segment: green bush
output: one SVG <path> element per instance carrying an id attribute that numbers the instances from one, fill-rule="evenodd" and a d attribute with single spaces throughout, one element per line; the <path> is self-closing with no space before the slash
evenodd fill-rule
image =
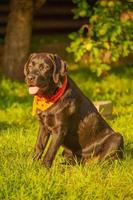
<path id="1" fill-rule="evenodd" d="M 124 57 L 128 55 L 133 52 L 133 25 L 132 27 L 133 19 L 133 2 L 126 1 L 112 0 L 107 1 L 105 0 L 101 0 L 97 1 L 93 10 L 89 5 L 87 0 L 79 1 L 81 0 L 74 0 L 72 1 L 78 5 L 74 10 L 75 18 L 86 17 L 88 18 L 88 24 L 83 25 L 78 32 L 72 33 L 69 36 L 72 41 L 70 45 L 67 49 L 67 51 L 74 54 L 75 60 L 76 62 L 80 61 L 84 61 L 90 67 L 91 71 L 95 72 L 99 76 L 110 69 L 112 63 L 118 61 L 120 57 Z"/>

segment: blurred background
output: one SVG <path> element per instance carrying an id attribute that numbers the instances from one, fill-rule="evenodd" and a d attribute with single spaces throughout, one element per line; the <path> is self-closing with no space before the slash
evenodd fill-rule
<path id="1" fill-rule="evenodd" d="M 35 11 L 34 15 L 33 26 L 32 37 L 31 50 L 36 51 L 40 51 L 42 50 L 54 53 L 58 53 L 62 56 L 65 52 L 66 53 L 65 49 L 68 44 L 69 39 L 68 38 L 68 34 L 71 32 L 76 31 L 88 20 L 84 19 L 73 20 L 74 14 L 72 10 L 75 6 L 72 0 L 47 0 L 40 8 Z M 0 27 L 1 47 L 1 51 L 0 49 L 1 56 L 3 51 L 2 49 L 2 45 L 4 41 L 6 33 L 6 29 L 8 21 L 8 18 L 10 10 L 10 1 L 8 0 L 1 0 L 0 3 Z"/>
<path id="2" fill-rule="evenodd" d="M 80 19 L 74 20 L 74 14 L 72 11 L 76 5 L 70 0 L 52 0 L 44 1 L 36 0 L 37 8 L 33 11 L 31 7 L 34 6 L 31 1 L 28 6 L 27 1 L 20 1 L 20 4 L 17 4 L 17 1 L 1 0 L 0 3 L 0 68 L 2 68 L 2 63 L 4 68 L 9 68 L 5 71 L 8 71 L 10 67 L 5 67 L 12 62 L 13 68 L 18 66 L 13 66 L 18 64 L 21 69 L 15 77 L 15 74 L 8 73 L 1 69 L 1 72 L 14 79 L 22 79 L 23 77 L 22 67 L 27 57 L 30 52 L 36 52 L 43 51 L 47 52 L 56 53 L 65 59 L 69 59 L 71 57 L 66 50 L 66 47 L 69 45 L 70 41 L 68 37 L 68 34 L 74 31 L 78 31 L 78 30 L 83 24 L 87 22 L 87 19 Z M 24 50 L 17 54 L 13 51 L 20 48 L 21 49 L 22 44 L 17 44 L 23 42 L 23 36 L 18 36 L 17 34 L 24 34 L 22 33 L 18 33 L 22 30 L 26 36 L 28 33 L 28 38 L 24 38 L 28 44 L 23 44 L 25 45 Z M 25 28 L 21 27 L 23 20 L 27 20 L 28 21 L 31 16 L 27 15 L 23 7 L 27 8 L 27 12 L 32 12 L 31 15 L 34 15 L 30 22 L 24 24 Z M 8 43 L 5 51 L 8 51 L 5 56 L 5 60 L 9 59 L 9 62 L 5 61 L 5 64 L 3 64 L 3 57 L 4 45 L 6 41 Z M 20 15 L 18 10 L 22 10 L 23 14 L 25 15 L 25 19 L 18 19 L 20 20 L 16 21 Z M 22 61 L 17 61 L 17 57 L 20 59 L 22 53 L 27 54 L 20 60 Z M 11 56 L 14 58 L 9 58 L 9 54 L 16 54 Z M 26 33 L 23 29 L 30 29 Z M 32 34 L 33 35 L 29 36 L 30 32 L 32 28 Z M 11 61 L 12 59 L 16 59 L 16 64 L 15 61 Z M 17 16 L 12 16 L 15 12 Z M 10 48 L 10 42 L 13 43 Z M 18 29 L 18 32 L 15 30 L 14 29 Z M 19 23 L 21 25 L 16 25 Z M 29 27 L 26 26 L 29 25 Z M 14 30 L 8 30 L 12 29 Z M 12 46 L 15 45 L 15 47 Z"/>
<path id="3" fill-rule="evenodd" d="M 133 19 L 133 4 L 132 0 L 125 1 L 123 0 L 82 0 L 84 1 L 76 0 L 28 0 L 30 1 L 22 0 L 19 1 L 15 0 L 1 0 L 0 3 L 0 70 L 1 74 L 12 79 L 19 80 L 23 80 L 23 67 L 26 60 L 30 53 L 44 51 L 58 54 L 69 63 L 69 69 L 85 68 L 89 70 L 97 76 L 106 76 L 110 70 L 115 66 L 132 66 L 133 60 L 132 51 L 133 53 L 133 29 L 132 25 Z"/>

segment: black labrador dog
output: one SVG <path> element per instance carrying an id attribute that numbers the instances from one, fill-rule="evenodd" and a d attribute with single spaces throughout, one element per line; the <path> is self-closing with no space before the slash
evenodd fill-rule
<path id="1" fill-rule="evenodd" d="M 52 135 L 52 138 L 45 155 L 43 159 L 43 163 L 45 167 L 51 167 L 53 161 L 58 150 L 61 145 L 65 148 L 62 154 L 68 163 L 74 164 L 75 162 L 86 163 L 93 158 L 95 158 L 99 161 L 103 161 L 107 159 L 111 160 L 123 158 L 123 138 L 120 134 L 115 132 L 107 123 L 102 117 L 97 110 L 93 104 L 80 90 L 67 74 L 66 63 L 58 56 L 53 54 L 45 53 L 33 53 L 29 58 L 24 68 L 24 72 L 26 77 L 26 82 L 29 88 L 29 93 L 34 95 L 33 111 L 38 117 L 40 125 L 39 131 L 35 147 L 34 159 L 40 159 L 43 153 L 49 139 L 49 136 Z"/>

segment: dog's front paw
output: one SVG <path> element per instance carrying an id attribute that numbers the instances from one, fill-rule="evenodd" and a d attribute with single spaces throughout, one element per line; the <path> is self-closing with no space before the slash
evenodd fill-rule
<path id="1" fill-rule="evenodd" d="M 33 160 L 37 160 L 41 159 L 42 155 L 43 152 L 39 150 L 37 150 L 33 153 L 33 157 L 32 155 Z"/>
<path id="2" fill-rule="evenodd" d="M 52 162 L 48 160 L 43 160 L 42 165 L 43 163 L 44 167 L 48 169 L 51 168 Z"/>

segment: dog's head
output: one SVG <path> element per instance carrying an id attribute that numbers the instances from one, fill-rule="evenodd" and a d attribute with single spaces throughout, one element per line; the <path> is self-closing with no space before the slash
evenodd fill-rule
<path id="1" fill-rule="evenodd" d="M 39 94 L 37 95 L 52 95 L 56 90 L 56 89 L 61 87 L 67 72 L 66 67 L 66 63 L 57 55 L 52 54 L 48 53 L 34 53 L 30 55 L 30 56 L 24 67 L 24 73 L 26 78 L 25 79 L 27 84 L 29 88 L 29 93 L 33 95 Z"/>

